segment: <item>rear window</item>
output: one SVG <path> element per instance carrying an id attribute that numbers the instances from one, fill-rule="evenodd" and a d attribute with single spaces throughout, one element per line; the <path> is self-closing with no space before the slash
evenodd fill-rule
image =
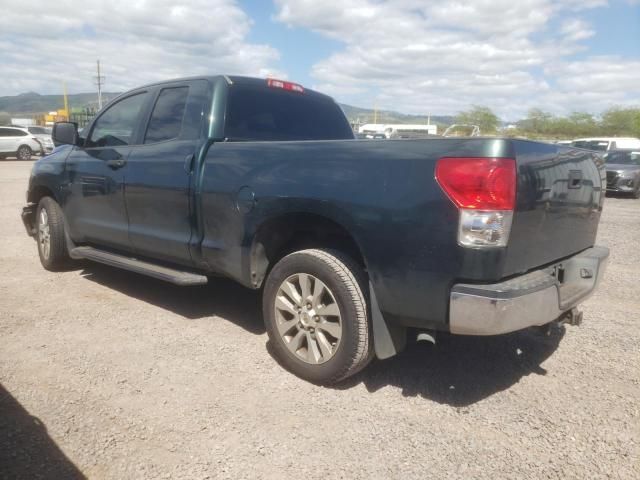
<path id="1" fill-rule="evenodd" d="M 230 88 L 229 92 L 225 130 L 225 135 L 229 141 L 279 141 L 353 139 L 353 133 L 340 107 L 330 99 L 305 92 L 300 93 L 271 88 L 237 85 Z"/>
<path id="2" fill-rule="evenodd" d="M 182 128 L 184 113 L 186 108 L 188 92 L 188 87 L 179 87 L 177 88 L 168 88 L 162 90 L 156 102 L 148 127 L 144 143 L 153 143 L 179 138 Z"/>
<path id="3" fill-rule="evenodd" d="M 597 151 L 607 151 L 610 142 L 604 141 L 575 141 L 571 144 L 575 147 L 587 149 Z"/>

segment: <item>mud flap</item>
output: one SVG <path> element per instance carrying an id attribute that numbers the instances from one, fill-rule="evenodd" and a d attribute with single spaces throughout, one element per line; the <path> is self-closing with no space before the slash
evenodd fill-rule
<path id="1" fill-rule="evenodd" d="M 380 310 L 371 282 L 369 282 L 370 306 L 373 330 L 375 354 L 378 359 L 385 359 L 393 356 L 400 352 L 405 348 L 407 341 L 407 335 L 406 328 L 398 325 L 391 324 L 385 321 Z"/>

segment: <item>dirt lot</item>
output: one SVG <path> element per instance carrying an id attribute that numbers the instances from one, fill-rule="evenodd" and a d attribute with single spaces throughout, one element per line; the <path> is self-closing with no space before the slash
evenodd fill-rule
<path id="1" fill-rule="evenodd" d="M 640 274 L 640 200 L 607 199 L 598 242 L 613 249 L 608 274 L 601 290 L 584 305 L 584 326 L 560 329 L 548 338 L 529 331 L 493 338 L 441 338 L 437 346 L 416 345 L 398 357 L 371 365 L 366 371 L 336 390 L 308 385 L 280 368 L 269 354 L 257 294 L 220 279 L 203 288 L 178 288 L 155 280 L 93 264 L 79 264 L 77 270 L 55 274 L 40 268 L 35 242 L 26 236 L 19 218 L 31 162 L 0 161 L 0 223 L 2 230 L 0 265 L 0 478 L 288 478 L 576 478 L 640 478 Z"/>

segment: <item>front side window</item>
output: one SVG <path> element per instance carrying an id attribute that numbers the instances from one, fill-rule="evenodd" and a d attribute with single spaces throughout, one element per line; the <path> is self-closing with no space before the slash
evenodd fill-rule
<path id="1" fill-rule="evenodd" d="M 145 137 L 144 144 L 155 143 L 170 140 L 180 137 L 186 107 L 189 87 L 178 87 L 163 89 L 158 97 L 151 116 Z"/>
<path id="2" fill-rule="evenodd" d="M 134 133 L 139 121 L 140 112 L 146 97 L 146 93 L 140 93 L 126 98 L 111 106 L 97 119 L 87 143 L 87 147 L 106 147 L 130 145 L 133 140 Z"/>

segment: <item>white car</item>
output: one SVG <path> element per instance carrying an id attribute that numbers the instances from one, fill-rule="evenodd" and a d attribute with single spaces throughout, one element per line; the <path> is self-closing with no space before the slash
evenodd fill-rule
<path id="1" fill-rule="evenodd" d="M 582 138 L 573 140 L 572 146 L 591 150 L 602 151 L 606 151 L 620 149 L 627 149 L 640 150 L 640 139 L 631 137 L 594 137 L 590 138 Z"/>
<path id="2" fill-rule="evenodd" d="M 45 154 L 51 153 L 54 149 L 54 145 L 51 134 L 51 128 L 47 127 L 39 126 L 30 126 L 26 127 L 27 131 L 34 136 L 39 140 L 43 147 Z"/>
<path id="3" fill-rule="evenodd" d="M 32 155 L 44 153 L 43 147 L 40 141 L 25 128 L 13 127 L 0 127 L 0 158 L 14 156 L 21 160 L 30 160 Z"/>

